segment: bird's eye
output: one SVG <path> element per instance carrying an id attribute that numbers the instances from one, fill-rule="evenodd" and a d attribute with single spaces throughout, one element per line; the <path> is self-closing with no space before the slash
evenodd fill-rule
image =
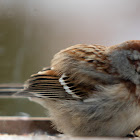
<path id="1" fill-rule="evenodd" d="M 137 60 L 133 61 L 133 64 L 137 73 L 140 74 L 140 60 Z"/>
<path id="2" fill-rule="evenodd" d="M 128 59 L 131 65 L 132 64 L 134 67 L 136 72 L 140 74 L 140 60 L 139 59 L 137 60 L 132 60 L 128 58 Z"/>
<path id="3" fill-rule="evenodd" d="M 129 58 L 128 59 L 130 63 L 131 64 L 135 66 L 136 68 L 140 62 L 140 60 L 133 60 Z"/>
<path id="4" fill-rule="evenodd" d="M 138 67 L 140 63 L 140 60 L 133 60 L 133 65 L 134 63 L 135 67 Z"/>

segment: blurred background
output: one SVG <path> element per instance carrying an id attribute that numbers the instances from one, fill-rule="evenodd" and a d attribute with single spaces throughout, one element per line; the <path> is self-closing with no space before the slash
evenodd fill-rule
<path id="1" fill-rule="evenodd" d="M 0 0 L 0 83 L 24 83 L 25 80 L 29 78 L 30 75 L 39 71 L 44 67 L 49 66 L 54 54 L 60 50 L 75 44 L 99 44 L 108 46 L 116 44 L 128 40 L 140 40 L 140 1 L 138 0 L 92 0 L 23 0 Z M 0 99 L 0 116 L 45 116 L 44 109 L 39 105 L 35 103 L 31 102 L 27 99 Z"/>

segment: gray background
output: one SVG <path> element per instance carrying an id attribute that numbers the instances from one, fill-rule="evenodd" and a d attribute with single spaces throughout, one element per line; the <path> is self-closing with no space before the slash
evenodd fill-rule
<path id="1" fill-rule="evenodd" d="M 119 0 L 115 1 L 111 0 L 46 0 L 0 0 L 0 83 L 23 83 L 31 74 L 35 73 L 40 70 L 45 66 L 49 66 L 54 54 L 60 50 L 75 44 L 100 44 L 109 46 L 114 44 L 123 42 L 123 41 L 135 39 L 140 40 L 140 0 Z M 0 115 L 4 116 L 7 115 L 17 115 L 24 116 L 22 115 L 33 116 L 45 116 L 44 109 L 40 106 L 25 99 L 0 99 Z"/>

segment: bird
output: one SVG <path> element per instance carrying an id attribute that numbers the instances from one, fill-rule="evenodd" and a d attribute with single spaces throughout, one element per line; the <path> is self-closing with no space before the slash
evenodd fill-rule
<path id="1" fill-rule="evenodd" d="M 125 136 L 135 129 L 140 125 L 140 40 L 129 40 L 119 44 L 110 46 L 94 45 L 79 44 L 66 48 L 55 54 L 51 62 L 50 67 L 47 67 L 37 73 L 32 75 L 25 83 L 23 90 L 14 96 L 22 96 L 29 97 L 30 100 L 37 103 L 41 105 L 46 109 L 48 109 L 52 118 L 53 125 L 57 128 L 57 130 L 67 135 L 72 136 L 98 136 L 121 137 Z"/>

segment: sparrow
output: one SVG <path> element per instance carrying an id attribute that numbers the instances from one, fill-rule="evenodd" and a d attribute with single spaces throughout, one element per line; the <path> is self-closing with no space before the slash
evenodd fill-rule
<path id="1" fill-rule="evenodd" d="M 80 44 L 69 47 L 57 53 L 54 57 L 51 62 L 51 66 L 43 69 L 36 74 L 31 75 L 31 76 L 25 83 L 24 90 L 15 95 L 18 96 L 22 96 L 29 97 L 33 101 L 40 104 L 45 108 L 49 110 L 53 123 L 59 131 L 67 135 L 74 136 L 117 136 L 115 137 L 125 136 L 136 128 L 140 125 L 140 40 L 131 40 L 115 45 L 111 46 L 93 45 L 88 45 Z"/>

